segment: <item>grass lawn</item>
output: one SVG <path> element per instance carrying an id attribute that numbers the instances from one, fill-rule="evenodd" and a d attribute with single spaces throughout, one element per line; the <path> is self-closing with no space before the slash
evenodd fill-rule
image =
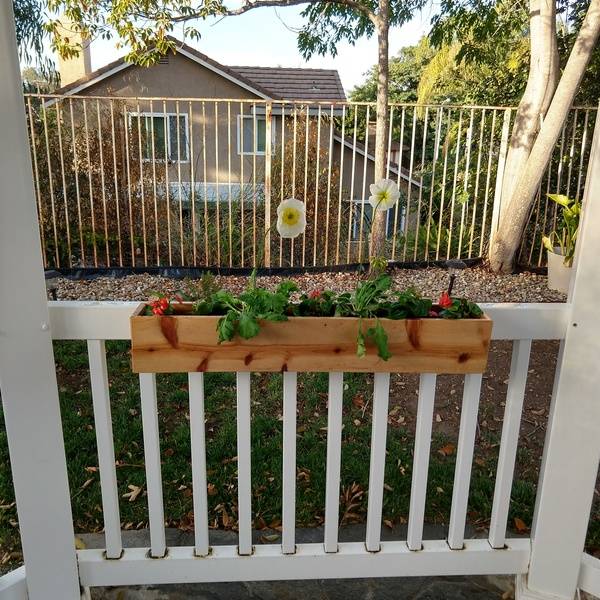
<path id="1" fill-rule="evenodd" d="M 86 346 L 83 342 L 55 342 L 55 351 L 75 527 L 78 532 L 100 531 L 103 527 L 101 498 Z M 126 529 L 148 527 L 138 376 L 130 371 L 128 342 L 107 342 L 107 350 L 122 525 Z M 252 504 L 255 528 L 278 527 L 281 519 L 282 465 L 281 374 L 252 374 Z M 205 395 L 210 526 L 235 530 L 237 518 L 235 393 L 235 374 L 206 374 Z M 193 524 L 187 382 L 186 375 L 157 375 L 165 512 L 168 526 L 191 528 Z M 327 374 L 302 374 L 298 376 L 297 501 L 297 526 L 321 525 L 324 514 L 327 407 Z M 343 523 L 364 521 L 366 515 L 371 427 L 372 376 L 348 373 L 345 377 L 340 516 Z M 390 408 L 383 514 L 387 525 L 403 523 L 408 517 L 415 422 L 407 419 L 398 389 L 415 397 L 394 375 Z M 426 508 L 426 522 L 447 523 L 449 517 L 458 428 L 453 420 L 443 417 L 449 427 L 440 427 L 437 396 Z M 494 421 L 482 400 L 469 503 L 468 521 L 476 527 L 485 528 L 490 517 L 501 422 L 495 427 L 484 426 L 485 420 Z M 0 422 L 0 544 L 3 563 L 19 561 L 18 528 L 4 428 Z M 508 525 L 530 526 L 534 503 L 539 457 L 527 444 L 520 447 Z M 600 547 L 600 524 L 597 518 L 591 525 L 588 542 L 592 548 Z M 441 398 L 458 407 L 462 389 Z"/>

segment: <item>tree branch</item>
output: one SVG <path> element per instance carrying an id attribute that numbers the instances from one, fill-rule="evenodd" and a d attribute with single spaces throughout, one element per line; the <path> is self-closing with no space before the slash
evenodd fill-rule
<path id="1" fill-rule="evenodd" d="M 356 0 L 252 0 L 245 0 L 243 5 L 236 9 L 227 9 L 220 13 L 224 16 L 238 16 L 256 8 L 267 7 L 280 7 L 295 6 L 303 4 L 309 4 L 321 2 L 341 5 L 346 6 L 363 14 L 377 27 L 380 23 L 377 14 L 372 11 L 367 7 Z M 198 14 L 193 15 L 182 15 L 172 20 L 176 22 L 186 21 L 201 16 Z"/>

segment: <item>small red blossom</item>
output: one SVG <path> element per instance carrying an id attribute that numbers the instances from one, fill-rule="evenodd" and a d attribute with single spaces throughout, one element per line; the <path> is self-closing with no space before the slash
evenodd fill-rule
<path id="1" fill-rule="evenodd" d="M 153 314 L 158 315 L 164 315 L 169 308 L 170 304 L 168 299 L 164 297 L 155 300 L 150 303 L 150 306 Z"/>
<path id="2" fill-rule="evenodd" d="M 309 299 L 320 299 L 320 298 L 322 294 L 322 290 L 320 289 L 313 289 L 309 294 Z"/>
<path id="3" fill-rule="evenodd" d="M 453 301 L 449 295 L 445 290 L 441 295 L 438 304 L 441 308 L 445 309 L 449 308 L 453 305 Z"/>

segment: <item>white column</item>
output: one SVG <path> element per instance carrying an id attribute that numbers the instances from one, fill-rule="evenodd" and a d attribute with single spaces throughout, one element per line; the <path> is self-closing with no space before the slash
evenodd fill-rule
<path id="1" fill-rule="evenodd" d="M 30 600 L 47 600 L 51 598 L 74 600 L 80 598 L 68 483 L 52 345 L 42 264 L 28 140 L 11 2 L 3 0 L 0 4 L 0 205 L 0 377 L 0 383 L 17 505 Z"/>
<path id="2" fill-rule="evenodd" d="M 598 300 L 600 296 L 600 187 L 600 120 L 596 124 L 588 171 L 584 201 L 584 215 L 577 247 L 576 268 L 570 294 L 571 321 L 564 341 L 560 375 L 557 379 L 549 422 L 532 535 L 532 554 L 527 582 L 522 582 L 519 598 L 524 599 L 557 599 L 572 600 L 576 589 L 600 457 L 600 380 L 598 368 L 600 364 L 600 320 L 598 316 Z"/>

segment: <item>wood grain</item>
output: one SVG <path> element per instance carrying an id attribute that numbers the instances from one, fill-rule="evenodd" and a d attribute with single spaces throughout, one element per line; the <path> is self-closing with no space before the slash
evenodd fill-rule
<path id="1" fill-rule="evenodd" d="M 453 320 L 441 319 L 380 320 L 388 335 L 389 346 L 392 356 L 387 362 L 378 357 L 375 346 L 367 345 L 367 356 L 360 358 L 356 355 L 356 339 L 359 323 L 358 318 L 330 317 L 292 317 L 286 322 L 262 322 L 259 335 L 249 340 L 238 338 L 230 342 L 217 343 L 217 324 L 220 317 L 212 316 L 205 317 L 186 315 L 160 316 L 141 316 L 139 308 L 131 318 L 132 366 L 134 372 L 281 372 L 285 371 L 308 372 L 373 372 L 434 373 L 479 373 L 485 370 L 493 322 L 489 318 Z M 374 319 L 363 319 L 363 331 L 374 325 Z"/>

